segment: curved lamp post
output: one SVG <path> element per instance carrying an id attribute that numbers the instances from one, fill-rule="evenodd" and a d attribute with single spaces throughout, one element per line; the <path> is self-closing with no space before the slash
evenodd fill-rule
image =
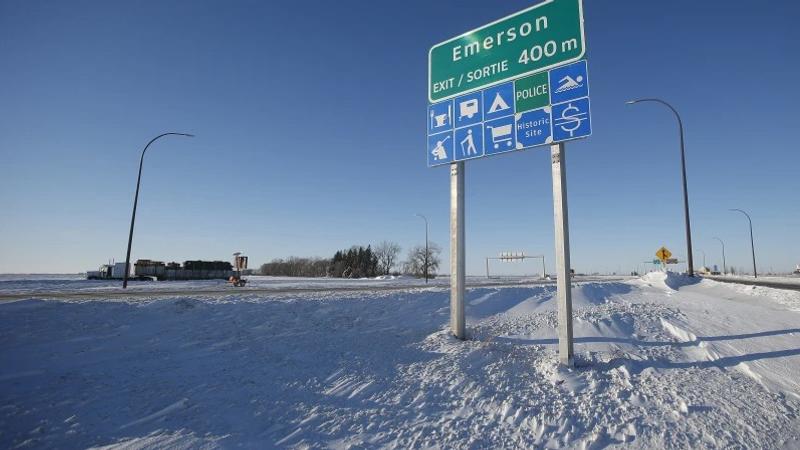
<path id="1" fill-rule="evenodd" d="M 719 241 L 722 246 L 723 269 L 723 274 L 724 276 L 727 272 L 726 264 L 725 251 L 725 247 L 724 243 L 720 238 L 716 237 L 714 237 L 715 240 Z"/>
<path id="2" fill-rule="evenodd" d="M 183 133 L 168 132 L 170 133 L 164 133 L 153 138 L 144 148 L 141 155 L 134 201 L 130 229 L 126 255 L 125 270 L 123 281 L 123 289 L 127 287 L 130 265 L 130 257 L 136 212 L 138 201 L 143 163 L 143 159 L 147 150 L 152 143 L 165 136 L 172 135 L 190 137 L 194 137 L 194 135 Z"/>
<path id="3" fill-rule="evenodd" d="M 676 109 L 665 101 L 655 98 L 645 98 L 628 101 L 626 104 L 634 104 L 644 102 L 654 102 L 659 103 L 669 108 L 674 114 L 678 122 L 680 138 L 681 166 L 684 203 L 685 221 L 688 262 L 688 275 L 693 277 L 694 273 L 691 233 L 689 210 L 688 192 L 687 185 L 685 157 L 684 142 L 684 135 L 682 121 Z"/>
<path id="4" fill-rule="evenodd" d="M 746 216 L 748 220 L 750 233 L 751 247 L 753 266 L 754 278 L 757 278 L 756 262 L 754 248 L 754 244 L 752 226 L 752 222 L 749 214 L 744 211 L 740 209 L 730 209 L 730 211 L 736 211 L 740 212 Z"/>
<path id="5" fill-rule="evenodd" d="M 427 285 L 428 282 L 428 257 L 429 253 L 428 242 L 428 221 L 426 217 L 422 214 L 416 213 L 415 216 L 422 218 L 425 222 L 425 255 L 424 262 L 425 266 L 424 271 L 425 281 Z"/>
<path id="6" fill-rule="evenodd" d="M 703 268 L 706 269 L 707 269 L 706 264 L 706 254 L 703 249 L 698 249 L 698 251 L 702 253 L 703 257 Z"/>

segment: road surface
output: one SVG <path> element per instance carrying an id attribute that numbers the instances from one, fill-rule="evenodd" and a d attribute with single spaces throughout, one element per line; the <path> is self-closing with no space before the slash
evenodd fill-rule
<path id="1" fill-rule="evenodd" d="M 221 297 L 232 295 L 251 295 L 264 294 L 275 295 L 340 292 L 367 292 L 371 291 L 390 292 L 425 289 L 449 289 L 449 284 L 441 278 L 437 284 L 396 284 L 384 285 L 367 282 L 363 286 L 322 284 L 318 286 L 306 286 L 288 287 L 284 285 L 276 286 L 258 286 L 239 288 L 230 286 L 208 287 L 183 287 L 179 289 L 147 289 L 137 290 L 133 289 L 71 290 L 32 290 L 20 292 L 0 292 L 0 302 L 15 301 L 27 299 L 84 299 L 137 298 L 164 298 L 190 295 L 194 296 Z M 526 279 L 517 280 L 511 279 L 495 279 L 485 280 L 475 279 L 467 282 L 467 288 L 492 287 L 517 287 L 555 284 L 555 279 L 536 280 Z M 603 281 L 622 281 L 624 277 L 573 277 L 574 282 Z"/>
<path id="2" fill-rule="evenodd" d="M 704 277 L 712 280 L 721 282 L 759 286 L 780 289 L 800 291 L 800 279 L 794 280 L 762 278 L 745 278 L 737 277 L 735 278 L 719 276 L 704 276 Z"/>

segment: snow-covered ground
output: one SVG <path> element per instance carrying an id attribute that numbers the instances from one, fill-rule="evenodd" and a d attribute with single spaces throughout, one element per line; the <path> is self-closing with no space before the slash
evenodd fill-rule
<path id="1" fill-rule="evenodd" d="M 647 448 L 800 448 L 800 293 L 654 274 L 636 280 L 576 283 L 574 294 L 577 368 L 560 370 L 556 358 L 554 286 L 488 286 L 468 290 L 468 341 L 458 342 L 447 333 L 449 291 L 442 285 L 391 292 L 249 294 L 241 290 L 230 296 L 163 298 L 114 299 L 30 300 L 0 303 L 0 448 L 77 448 L 110 446 L 124 448 L 333 448 L 360 447 L 421 448 L 600 448 L 611 445 Z"/>
<path id="2" fill-rule="evenodd" d="M 26 276 L 14 275 L 0 275 L 0 293 L 16 294 L 21 293 L 29 293 L 33 294 L 55 292 L 109 292 L 121 289 L 122 280 L 88 280 L 82 275 L 56 275 L 44 276 L 35 274 Z M 376 286 L 407 286 L 424 284 L 424 280 L 411 277 L 385 276 L 369 279 L 313 278 L 258 276 L 247 276 L 248 284 L 245 289 L 273 288 L 278 289 L 293 288 L 359 287 L 369 284 Z M 226 280 L 167 281 L 169 282 L 130 280 L 128 291 L 191 290 L 220 289 L 229 287 Z M 445 285 L 450 279 L 429 279 L 430 284 Z"/>
<path id="3" fill-rule="evenodd" d="M 426 284 L 423 279 L 407 276 L 381 276 L 373 278 L 348 279 L 340 278 L 318 278 L 259 276 L 247 276 L 247 287 L 233 289 L 226 280 L 160 281 L 130 281 L 126 291 L 121 290 L 122 280 L 87 280 L 83 275 L 10 275 L 0 274 L 0 297 L 27 295 L 47 297 L 48 294 L 78 294 L 82 295 L 89 294 L 113 293 L 120 294 L 126 292 L 141 293 L 158 292 L 218 292 L 234 290 L 238 292 L 257 291 L 279 291 L 295 289 L 313 290 L 332 289 L 396 288 L 436 286 L 449 286 L 449 277 L 443 276 L 431 279 Z M 549 278 L 545 280 L 539 277 L 493 277 L 489 280 L 485 277 L 471 276 L 467 278 L 467 284 L 496 285 L 508 285 L 547 282 L 553 282 Z M 591 276 L 581 275 L 576 280 L 589 281 L 620 280 L 630 278 L 626 276 Z"/>
<path id="4" fill-rule="evenodd" d="M 36 274 L 27 276 L 13 275 L 0 275 L 0 293 L 13 294 L 29 294 L 79 292 L 112 292 L 121 290 L 122 280 L 87 280 L 83 275 L 58 275 L 44 276 Z M 373 286 L 377 287 L 386 286 L 425 286 L 424 280 L 418 278 L 403 276 L 387 276 L 359 279 L 258 276 L 245 276 L 248 281 L 247 287 L 236 291 L 264 289 L 280 290 L 290 288 L 339 288 Z M 229 287 L 227 280 L 214 280 L 172 281 L 129 281 L 128 292 L 151 291 L 204 290 L 224 289 Z M 449 278 L 441 278 L 429 279 L 429 285 L 446 286 L 449 282 Z M 499 283 L 510 280 L 521 282 L 532 279 L 516 278 L 493 280 Z M 487 281 L 485 277 L 469 277 L 474 280 Z"/>

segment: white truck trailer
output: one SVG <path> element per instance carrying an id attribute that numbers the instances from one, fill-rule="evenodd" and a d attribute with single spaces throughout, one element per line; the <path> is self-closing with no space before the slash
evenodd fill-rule
<path id="1" fill-rule="evenodd" d="M 125 262 L 121 263 L 104 264 L 96 271 L 87 271 L 87 279 L 91 279 L 109 280 L 107 279 L 121 280 L 124 278 L 125 270 Z"/>

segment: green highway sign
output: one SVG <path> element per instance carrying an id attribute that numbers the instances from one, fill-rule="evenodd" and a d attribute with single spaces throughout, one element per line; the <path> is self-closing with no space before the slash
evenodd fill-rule
<path id="1" fill-rule="evenodd" d="M 436 45 L 429 50 L 428 98 L 432 103 L 493 85 L 522 76 L 542 71 L 581 59 L 585 52 L 582 0 L 547 0 L 541 3 Z"/>

